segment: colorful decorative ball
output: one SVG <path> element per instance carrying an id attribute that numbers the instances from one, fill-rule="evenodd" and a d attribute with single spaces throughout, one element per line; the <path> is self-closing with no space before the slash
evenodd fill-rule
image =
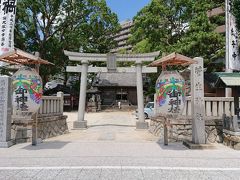
<path id="1" fill-rule="evenodd" d="M 158 79 L 157 78 L 156 87 L 156 100 L 155 98 L 156 104 L 156 111 L 157 113 L 166 114 L 179 114 L 182 112 L 185 105 L 185 81 L 183 77 L 176 71 L 162 71 L 162 72 Z"/>
<path id="2" fill-rule="evenodd" d="M 42 101 L 43 88 L 42 87 L 42 80 L 38 73 L 33 69 L 28 67 L 25 67 L 21 68 L 13 75 L 12 80 L 13 78 L 12 84 L 13 82 L 13 110 L 17 115 L 24 116 L 29 116 L 37 112 L 41 105 Z"/>

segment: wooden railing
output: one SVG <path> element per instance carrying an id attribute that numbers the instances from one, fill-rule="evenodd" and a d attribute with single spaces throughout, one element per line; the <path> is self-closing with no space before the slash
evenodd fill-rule
<path id="1" fill-rule="evenodd" d="M 38 112 L 38 116 L 47 116 L 62 115 L 63 113 L 63 106 L 64 100 L 63 93 L 58 91 L 57 96 L 43 96 L 43 101 L 41 106 Z"/>
<path id="2" fill-rule="evenodd" d="M 234 115 L 234 98 L 232 97 L 228 98 L 224 97 L 206 97 L 204 98 L 205 102 L 205 116 L 208 117 L 214 117 L 219 119 L 222 118 L 223 114 L 226 114 L 227 116 Z M 191 116 L 191 97 L 187 97 L 185 107 L 182 113 L 182 115 L 189 116 Z"/>

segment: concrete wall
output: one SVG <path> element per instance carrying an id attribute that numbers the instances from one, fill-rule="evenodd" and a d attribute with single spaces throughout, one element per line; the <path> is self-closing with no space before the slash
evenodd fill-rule
<path id="1" fill-rule="evenodd" d="M 184 119 L 178 118 L 180 119 L 169 119 L 168 131 L 169 137 L 169 141 L 172 142 L 180 141 L 185 140 L 192 140 L 192 124 L 190 119 Z M 206 123 L 206 130 L 205 130 L 207 142 L 210 143 L 222 143 L 223 141 L 222 121 L 220 120 L 207 120 Z M 150 122 L 150 125 L 149 132 L 163 139 L 164 131 L 164 119 L 160 117 L 158 118 L 152 118 Z"/>
<path id="2" fill-rule="evenodd" d="M 54 116 L 50 116 L 42 117 L 38 117 L 38 138 L 42 139 L 43 140 L 52 137 L 68 133 L 68 127 L 66 119 L 67 119 L 67 116 L 61 115 L 58 115 Z M 22 123 L 14 121 L 12 124 L 11 134 L 11 138 L 14 142 L 18 144 L 18 143 L 31 142 L 32 138 L 32 125 L 30 124 Z"/>

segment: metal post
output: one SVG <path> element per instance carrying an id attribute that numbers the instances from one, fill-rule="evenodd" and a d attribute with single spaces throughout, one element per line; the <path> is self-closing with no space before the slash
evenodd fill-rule
<path id="1" fill-rule="evenodd" d="M 83 59 L 82 64 L 81 80 L 80 87 L 79 105 L 78 114 L 78 120 L 73 123 L 73 128 L 76 129 L 83 129 L 87 128 L 87 121 L 84 120 L 85 110 L 86 99 L 87 81 L 88 65 L 88 61 Z"/>
<path id="2" fill-rule="evenodd" d="M 142 62 L 136 62 L 136 73 L 137 79 L 136 77 L 137 81 L 137 92 L 138 108 L 138 118 L 139 118 L 136 124 L 136 129 L 148 129 L 148 124 L 149 123 L 145 122 L 144 111 L 144 102 L 143 98 L 144 100 L 143 93 L 143 87 L 142 70 Z"/>

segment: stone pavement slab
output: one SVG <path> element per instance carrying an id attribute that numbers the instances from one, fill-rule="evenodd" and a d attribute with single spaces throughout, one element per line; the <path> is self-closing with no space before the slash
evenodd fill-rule
<path id="1" fill-rule="evenodd" d="M 18 169 L 20 171 L 14 175 L 12 174 L 15 170 L 13 166 L 10 171 L 6 171 L 10 175 L 5 175 L 0 177 L 0 179 L 24 179 L 55 179 L 59 180 L 64 179 L 71 180 L 69 179 L 82 180 L 96 180 L 100 179 L 105 180 L 125 180 L 148 179 L 146 180 L 164 179 L 173 180 L 178 179 L 182 180 L 189 179 L 203 179 L 224 180 L 239 179 L 240 175 L 240 169 L 222 168 L 211 168 L 213 169 L 205 168 L 196 168 L 188 167 L 184 168 L 178 167 L 159 167 L 121 166 L 81 166 L 77 167 L 41 167 L 33 169 Z M 30 173 L 31 170 L 34 173 Z"/>
<path id="2" fill-rule="evenodd" d="M 137 180 L 143 180 L 144 178 L 142 172 L 143 171 L 139 168 L 140 169 L 122 169 L 122 179 Z"/>
<path id="3" fill-rule="evenodd" d="M 80 168 L 78 169 L 65 169 L 61 170 L 59 174 L 55 177 L 55 179 L 62 180 L 71 180 L 75 179 L 74 180 L 78 179 L 79 176 L 82 171 L 82 169 Z"/>
<path id="4" fill-rule="evenodd" d="M 122 178 L 122 173 L 121 169 L 102 169 L 101 176 L 101 180 L 121 180 Z"/>
<path id="5" fill-rule="evenodd" d="M 112 113 L 97 113 L 87 114 L 86 118 L 88 118 L 90 127 L 86 130 L 79 131 L 71 130 L 69 134 L 52 138 L 47 140 L 36 146 L 31 146 L 31 143 L 18 144 L 7 149 L 0 149 L 0 179 L 61 179 L 115 179 L 176 179 L 240 179 L 240 151 L 236 151 L 228 148 L 220 144 L 216 144 L 216 149 L 212 150 L 189 150 L 180 143 L 171 143 L 167 146 L 164 146 L 162 140 L 152 135 L 146 131 L 135 131 L 135 125 L 136 121 L 130 112 L 116 112 Z M 76 113 L 70 113 L 69 122 L 74 121 L 76 117 Z"/>
<path id="6" fill-rule="evenodd" d="M 101 179 L 101 175 L 102 169 L 96 169 L 92 168 L 94 169 L 81 169 L 83 170 L 79 173 L 78 178 L 79 179 L 88 180 L 92 180 Z"/>
<path id="7" fill-rule="evenodd" d="M 0 170 L 0 180 L 4 180 L 11 179 L 14 175 L 18 174 L 21 170 L 16 169 L 14 170 L 15 169 L 7 170 L 3 169 L 5 170 Z"/>

